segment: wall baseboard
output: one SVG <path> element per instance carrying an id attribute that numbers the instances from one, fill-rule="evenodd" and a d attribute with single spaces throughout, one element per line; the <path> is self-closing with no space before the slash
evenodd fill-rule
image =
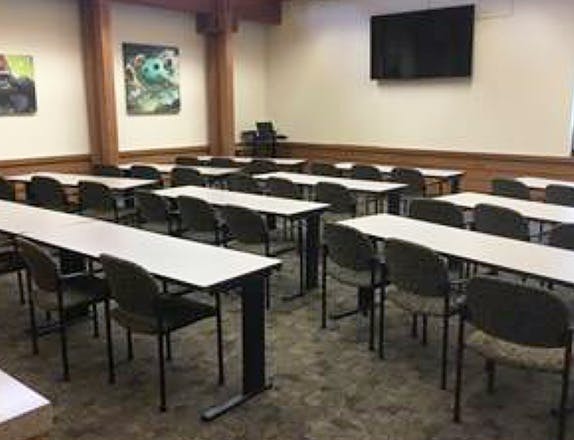
<path id="1" fill-rule="evenodd" d="M 364 163 L 371 163 L 462 170 L 467 171 L 462 186 L 463 190 L 476 191 L 488 191 L 490 187 L 490 180 L 495 177 L 516 177 L 525 175 L 567 180 L 574 180 L 574 158 L 566 157 L 553 157 L 484 153 L 473 153 L 445 151 L 433 151 L 418 149 L 406 149 L 351 145 L 300 143 L 281 143 L 279 150 L 280 155 L 286 156 L 307 158 L 311 160 L 331 162 L 348 161 Z"/>

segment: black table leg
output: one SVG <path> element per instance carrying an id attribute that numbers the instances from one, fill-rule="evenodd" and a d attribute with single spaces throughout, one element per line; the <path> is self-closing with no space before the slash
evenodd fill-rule
<path id="1" fill-rule="evenodd" d="M 306 225 L 305 257 L 306 273 L 306 285 L 307 289 L 311 289 L 316 288 L 319 284 L 319 252 L 320 230 L 320 215 L 312 215 L 307 218 Z"/>
<path id="2" fill-rule="evenodd" d="M 242 364 L 243 371 L 242 392 L 224 403 L 207 409 L 202 413 L 202 420 L 211 421 L 240 405 L 271 387 L 266 381 L 265 360 L 265 280 L 268 274 L 255 274 L 245 279 L 242 284 Z"/>
<path id="3" fill-rule="evenodd" d="M 400 192 L 396 191 L 395 191 L 388 193 L 388 209 L 388 213 L 393 214 L 400 215 Z"/>

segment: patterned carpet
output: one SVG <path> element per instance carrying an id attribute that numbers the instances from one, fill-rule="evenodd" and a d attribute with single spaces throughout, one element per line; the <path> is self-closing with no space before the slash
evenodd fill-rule
<path id="1" fill-rule="evenodd" d="M 319 296 L 316 291 L 295 302 L 283 302 L 278 298 L 297 289 L 297 260 L 288 255 L 283 270 L 272 278 L 273 305 L 268 322 L 268 368 L 274 382 L 273 389 L 214 422 L 202 423 L 199 417 L 200 411 L 233 395 L 238 391 L 240 378 L 239 301 L 231 294 L 224 299 L 227 382 L 222 388 L 216 385 L 215 321 L 208 321 L 174 334 L 174 360 L 168 367 L 168 413 L 157 412 L 157 371 L 155 339 L 135 336 L 135 361 L 127 362 L 125 354 L 124 334 L 116 326 L 115 333 L 118 381 L 114 387 L 107 384 L 105 338 L 93 339 L 89 321 L 78 323 L 70 331 L 71 383 L 59 381 L 60 363 L 58 338 L 54 334 L 40 339 L 40 356 L 32 357 L 29 340 L 24 332 L 28 322 L 26 308 L 19 305 L 13 278 L 7 277 L 0 280 L 3 293 L 0 303 L 0 367 L 27 383 L 52 400 L 56 414 L 53 440 L 131 439 L 193 440 L 344 440 L 439 440 L 552 439 L 556 432 L 556 420 L 548 413 L 557 401 L 560 381 L 558 377 L 500 368 L 495 395 L 488 395 L 485 390 L 484 362 L 470 353 L 467 358 L 462 424 L 456 425 L 451 420 L 453 373 L 451 361 L 448 392 L 439 390 L 439 322 L 431 322 L 429 333 L 430 343 L 426 348 L 410 337 L 410 317 L 389 305 L 387 333 L 387 359 L 381 362 L 367 347 L 367 318 L 355 316 L 330 325 L 328 330 L 319 330 Z M 330 286 L 331 307 L 342 310 L 355 304 L 355 292 L 332 282 Z"/>

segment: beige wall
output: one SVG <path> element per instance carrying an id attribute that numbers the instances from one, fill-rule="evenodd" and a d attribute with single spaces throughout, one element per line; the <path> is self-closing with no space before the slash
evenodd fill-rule
<path id="1" fill-rule="evenodd" d="M 89 152 L 88 124 L 86 110 L 86 100 L 78 18 L 78 13 L 75 0 L 0 0 L 0 53 L 7 53 L 17 55 L 32 55 L 34 59 L 38 110 L 36 115 L 0 117 L 0 160 L 65 155 L 84 154 Z"/>
<path id="2" fill-rule="evenodd" d="M 249 22 L 241 22 L 238 31 L 234 37 L 234 44 L 235 62 L 234 69 L 235 95 L 236 137 L 239 141 L 241 131 L 254 129 L 255 121 L 268 119 L 267 98 L 268 85 L 267 76 L 267 46 L 268 26 Z"/>
<path id="3" fill-rule="evenodd" d="M 568 154 L 571 135 L 572 86 L 574 82 L 574 1 L 568 0 L 486 0 L 480 1 L 475 42 L 475 68 L 472 80 L 442 80 L 395 82 L 374 82 L 369 79 L 369 15 L 427 7 L 429 0 L 302 0 L 284 4 L 284 25 L 270 30 L 269 52 L 268 105 L 270 114 L 293 141 L 360 144 L 394 147 L 548 155 L 559 156 Z M 466 3 L 462 1 L 443 0 L 430 2 L 437 6 Z"/>
<path id="4" fill-rule="evenodd" d="M 177 147 L 202 146 L 207 144 L 206 75 L 206 63 L 204 38 L 195 31 L 195 17 L 191 14 L 119 3 L 114 3 L 112 11 L 112 27 L 115 46 L 115 81 L 120 151 Z M 132 43 L 175 46 L 180 49 L 180 76 L 181 110 L 179 114 L 146 116 L 138 115 L 128 115 L 126 110 L 122 47 L 123 42 Z"/>

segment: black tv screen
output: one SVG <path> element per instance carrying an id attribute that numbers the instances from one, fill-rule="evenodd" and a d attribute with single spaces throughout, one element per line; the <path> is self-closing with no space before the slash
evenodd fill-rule
<path id="1" fill-rule="evenodd" d="M 375 16 L 371 17 L 371 78 L 376 79 L 405 79 L 447 77 L 470 77 L 472 72 L 474 23 L 475 10 L 473 5 L 467 6 L 419 11 L 406 13 Z"/>

